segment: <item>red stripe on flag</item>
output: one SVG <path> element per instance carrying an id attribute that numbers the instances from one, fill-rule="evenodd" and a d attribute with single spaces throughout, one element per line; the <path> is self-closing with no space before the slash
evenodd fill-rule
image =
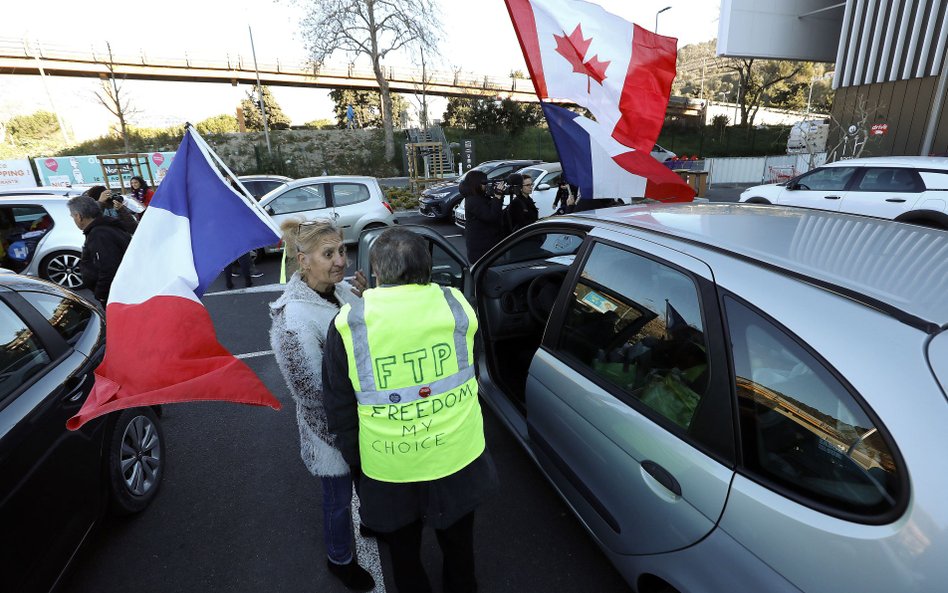
<path id="1" fill-rule="evenodd" d="M 212 321 L 207 311 L 200 303 L 180 297 L 158 296 L 136 305 L 114 303 L 107 306 L 107 352 L 103 362 L 96 371 L 96 383 L 79 413 L 67 422 L 67 429 L 75 430 L 91 419 L 118 410 L 136 407 L 190 401 L 226 401 L 281 409 L 281 405 L 249 367 L 226 350 L 217 340 Z"/>
<path id="2" fill-rule="evenodd" d="M 632 53 L 619 104 L 620 118 L 613 131 L 613 137 L 622 144 L 647 152 L 651 151 L 660 133 L 664 120 L 673 81 L 676 73 L 677 39 L 658 35 L 634 24 Z"/>
<path id="3" fill-rule="evenodd" d="M 547 98 L 547 90 L 544 75 L 535 17 L 532 6 L 528 0 L 506 0 L 506 5 L 521 47 L 531 79 L 538 97 L 542 99 Z"/>
<path id="4" fill-rule="evenodd" d="M 647 152 L 641 151 L 631 151 L 613 157 L 613 160 L 623 168 L 632 173 L 647 178 L 645 197 L 663 202 L 693 202 L 695 191 L 675 173 L 659 162 Z"/>

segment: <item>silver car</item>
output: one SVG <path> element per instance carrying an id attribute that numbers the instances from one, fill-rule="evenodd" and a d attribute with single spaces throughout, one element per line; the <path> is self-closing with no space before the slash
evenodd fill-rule
<path id="1" fill-rule="evenodd" d="M 481 396 L 525 448 L 611 561 L 638 593 L 837 593 L 841 591 L 943 592 L 948 582 L 948 472 L 941 452 L 948 412 L 948 232 L 846 214 L 771 206 L 705 204 L 633 206 L 542 220 L 508 237 L 476 263 L 472 276 L 463 257 L 433 230 L 420 230 L 432 245 L 437 282 L 461 287 L 476 305 L 484 348 L 478 364 Z M 364 235 L 359 252 L 363 270 L 377 230 Z"/>
<path id="2" fill-rule="evenodd" d="M 324 176 L 299 179 L 282 185 L 260 199 L 260 204 L 278 225 L 288 218 L 303 218 L 310 220 L 321 218 L 333 219 L 342 232 L 346 243 L 357 242 L 360 234 L 364 229 L 383 228 L 396 224 L 393 210 L 386 200 L 376 178 L 357 176 Z M 267 252 L 279 252 L 279 245 L 268 247 Z"/>
<path id="3" fill-rule="evenodd" d="M 7 195 L 0 197 L 0 248 L 2 260 L 1 266 L 27 275 L 40 277 L 70 289 L 77 289 L 83 284 L 79 265 L 85 237 L 72 220 L 67 207 L 68 195 L 28 194 L 22 195 Z"/>

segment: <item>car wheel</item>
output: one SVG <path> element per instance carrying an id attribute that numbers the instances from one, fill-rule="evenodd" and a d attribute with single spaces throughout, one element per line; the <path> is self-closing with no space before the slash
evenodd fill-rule
<path id="1" fill-rule="evenodd" d="M 41 277 L 69 289 L 76 289 L 82 286 L 82 280 L 80 266 L 80 256 L 77 252 L 65 251 L 57 251 L 45 257 L 41 263 L 39 273 Z"/>
<path id="2" fill-rule="evenodd" d="M 772 203 L 771 202 L 763 198 L 758 197 L 754 197 L 747 200 L 746 203 L 755 204 L 762 204 L 769 205 Z"/>
<path id="3" fill-rule="evenodd" d="M 136 408 L 121 411 L 110 435 L 107 461 L 112 510 L 117 514 L 124 515 L 140 512 L 147 507 L 155 496 L 162 480 L 165 465 L 163 432 L 155 412 L 150 408 Z"/>

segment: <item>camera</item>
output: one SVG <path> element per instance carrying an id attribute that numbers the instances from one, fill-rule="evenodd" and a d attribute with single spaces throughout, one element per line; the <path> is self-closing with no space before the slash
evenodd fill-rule
<path id="1" fill-rule="evenodd" d="M 117 194 L 112 196 L 112 200 L 116 201 L 120 203 L 124 202 L 124 197 L 121 195 L 120 195 Z"/>

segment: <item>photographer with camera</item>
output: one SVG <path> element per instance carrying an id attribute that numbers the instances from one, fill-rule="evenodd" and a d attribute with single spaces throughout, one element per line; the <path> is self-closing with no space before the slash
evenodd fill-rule
<path id="1" fill-rule="evenodd" d="M 111 191 L 101 184 L 93 187 L 82 194 L 93 198 L 97 202 L 105 216 L 117 219 L 123 229 L 130 234 L 133 234 L 137 228 L 138 222 L 136 218 L 124 204 L 124 198 L 120 195 L 113 195 Z"/>
<path id="2" fill-rule="evenodd" d="M 471 170 L 465 176 L 460 185 L 460 192 L 465 200 L 465 215 L 466 219 L 465 238 L 468 260 L 472 264 L 479 259 L 505 236 L 501 227 L 503 208 L 503 194 L 490 185 L 486 174 L 478 170 Z"/>

